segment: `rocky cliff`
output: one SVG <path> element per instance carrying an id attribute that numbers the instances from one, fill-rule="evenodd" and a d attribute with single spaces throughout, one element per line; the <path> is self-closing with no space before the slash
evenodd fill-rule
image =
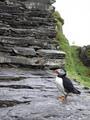
<path id="1" fill-rule="evenodd" d="M 55 38 L 56 38 L 56 33 L 55 26 L 56 22 L 52 15 L 54 11 L 54 7 L 51 5 L 56 1 L 54 0 L 8 0 L 3 0 L 1 1 L 0 2 L 0 65 L 6 65 L 4 64 L 19 66 L 38 67 L 43 66 L 47 66 L 50 68 L 60 67 L 64 65 L 64 61 L 65 53 L 61 51 L 59 51 L 59 45 Z"/>
<path id="2" fill-rule="evenodd" d="M 81 60 L 84 64 L 85 65 L 89 67 L 90 67 L 90 45 L 86 45 L 88 46 L 84 46 L 80 48 L 79 49 L 79 56 Z"/>

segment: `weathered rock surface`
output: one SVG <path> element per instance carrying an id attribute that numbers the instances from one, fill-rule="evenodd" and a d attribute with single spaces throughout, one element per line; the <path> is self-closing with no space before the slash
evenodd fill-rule
<path id="1" fill-rule="evenodd" d="M 80 58 L 84 64 L 85 65 L 89 67 L 90 67 L 90 45 L 89 45 L 79 48 L 79 54 Z"/>
<path id="2" fill-rule="evenodd" d="M 3 57 L 3 52 L 1 56 L 0 54 L 1 58 L 0 56 L 0 63 L 3 64 L 12 64 L 22 66 L 29 67 L 33 67 L 31 66 L 35 67 L 39 67 L 37 68 L 43 67 L 44 69 L 45 66 L 51 69 L 53 69 L 51 68 L 55 69 L 61 66 L 64 67 L 65 63 L 64 59 L 48 59 L 43 57 L 43 58 L 38 57 L 37 59 L 37 57 L 29 58 L 17 56 L 11 56 L 7 55 L 9 56 L 5 55 Z"/>
<path id="3" fill-rule="evenodd" d="M 41 49 L 36 52 L 40 55 L 40 56 L 49 58 L 53 59 L 57 58 L 55 59 L 60 59 L 61 57 L 61 59 L 65 58 L 65 52 L 61 51 L 53 50 L 47 50 Z"/>
<path id="4" fill-rule="evenodd" d="M 90 116 L 90 92 L 89 94 L 90 89 L 84 89 L 84 87 L 79 85 L 79 83 L 73 82 L 75 86 L 76 87 L 82 92 L 80 96 L 73 95 L 68 97 L 67 102 L 68 103 L 63 103 L 58 100 L 57 99 L 57 98 L 60 94 L 54 82 L 55 78 L 52 75 L 50 71 L 44 71 L 36 69 L 36 70 L 23 69 L 7 68 L 0 68 L 0 77 L 1 79 L 3 75 L 6 78 L 10 78 L 9 82 L 5 79 L 0 80 L 0 120 L 89 120 Z"/>
<path id="5" fill-rule="evenodd" d="M 66 104 L 64 104 L 57 100 L 59 93 L 57 88 L 54 82 L 54 76 L 52 76 L 51 71 L 47 70 L 47 72 L 44 68 L 58 68 L 65 65 L 64 59 L 65 57 L 65 53 L 59 50 L 59 44 L 55 39 L 56 35 L 55 26 L 55 21 L 51 14 L 54 12 L 54 7 L 51 5 L 56 1 L 54 0 L 1 0 L 0 3 L 0 67 L 0 120 L 89 120 L 90 116 L 90 89 L 83 89 L 83 87 L 79 86 L 77 82 L 73 84 L 80 89 L 82 93 L 80 97 L 75 95 L 68 97 L 68 100 Z M 43 70 L 39 69 L 32 69 L 30 68 L 39 68 L 43 66 Z M 21 68 L 23 65 L 25 68 Z M 25 67 L 30 67 L 28 69 Z"/>
<path id="6" fill-rule="evenodd" d="M 4 64 L 23 65 L 29 66 L 27 67 L 34 66 L 47 66 L 50 68 L 55 68 L 55 66 L 60 67 L 64 65 L 64 62 L 65 54 L 60 52 L 57 54 L 59 49 L 59 45 L 55 38 L 56 37 L 55 22 L 55 21 L 52 15 L 54 11 L 54 7 L 51 5 L 56 1 L 54 0 L 18 0 L 20 1 L 14 0 L 3 0 L 5 1 L 0 1 L 0 64 Z M 39 59 L 45 59 L 43 63 L 42 61 L 37 62 L 38 60 Z M 44 53 L 43 56 L 41 52 L 43 48 Z M 53 61 L 56 59 L 57 63 Z M 49 62 L 50 64 L 48 64 L 48 60 Z M 51 49 L 51 54 L 50 52 Z M 48 54 L 46 53 L 49 52 Z M 36 64 L 39 63 L 38 65 Z"/>

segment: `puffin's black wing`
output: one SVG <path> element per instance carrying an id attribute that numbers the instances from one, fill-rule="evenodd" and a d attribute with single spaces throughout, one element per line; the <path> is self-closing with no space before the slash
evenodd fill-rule
<path id="1" fill-rule="evenodd" d="M 69 93 L 80 94 L 80 90 L 79 92 L 73 85 L 70 79 L 66 77 L 64 77 L 63 80 L 63 85 L 66 92 Z"/>

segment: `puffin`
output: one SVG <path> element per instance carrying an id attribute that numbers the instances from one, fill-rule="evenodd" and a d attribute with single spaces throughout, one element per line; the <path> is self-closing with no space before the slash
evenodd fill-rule
<path id="1" fill-rule="evenodd" d="M 55 82 L 58 89 L 58 90 L 64 95 L 57 98 L 59 99 L 63 102 L 64 101 L 66 101 L 67 97 L 69 94 L 70 93 L 77 94 L 81 94 L 81 92 L 75 88 L 72 82 L 66 75 L 66 70 L 64 69 L 57 69 L 53 71 L 56 73 L 56 77 Z"/>

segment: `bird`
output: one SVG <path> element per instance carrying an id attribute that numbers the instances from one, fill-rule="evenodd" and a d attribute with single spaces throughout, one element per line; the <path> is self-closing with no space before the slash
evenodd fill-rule
<path id="1" fill-rule="evenodd" d="M 59 91 L 64 95 L 57 98 L 60 99 L 62 102 L 67 100 L 67 95 L 68 97 L 69 93 L 77 94 L 81 94 L 81 92 L 75 88 L 71 80 L 66 76 L 67 74 L 66 75 L 66 70 L 64 69 L 57 69 L 53 71 L 56 73 L 56 77 L 55 82 L 57 86 L 57 87 L 59 90 Z"/>

